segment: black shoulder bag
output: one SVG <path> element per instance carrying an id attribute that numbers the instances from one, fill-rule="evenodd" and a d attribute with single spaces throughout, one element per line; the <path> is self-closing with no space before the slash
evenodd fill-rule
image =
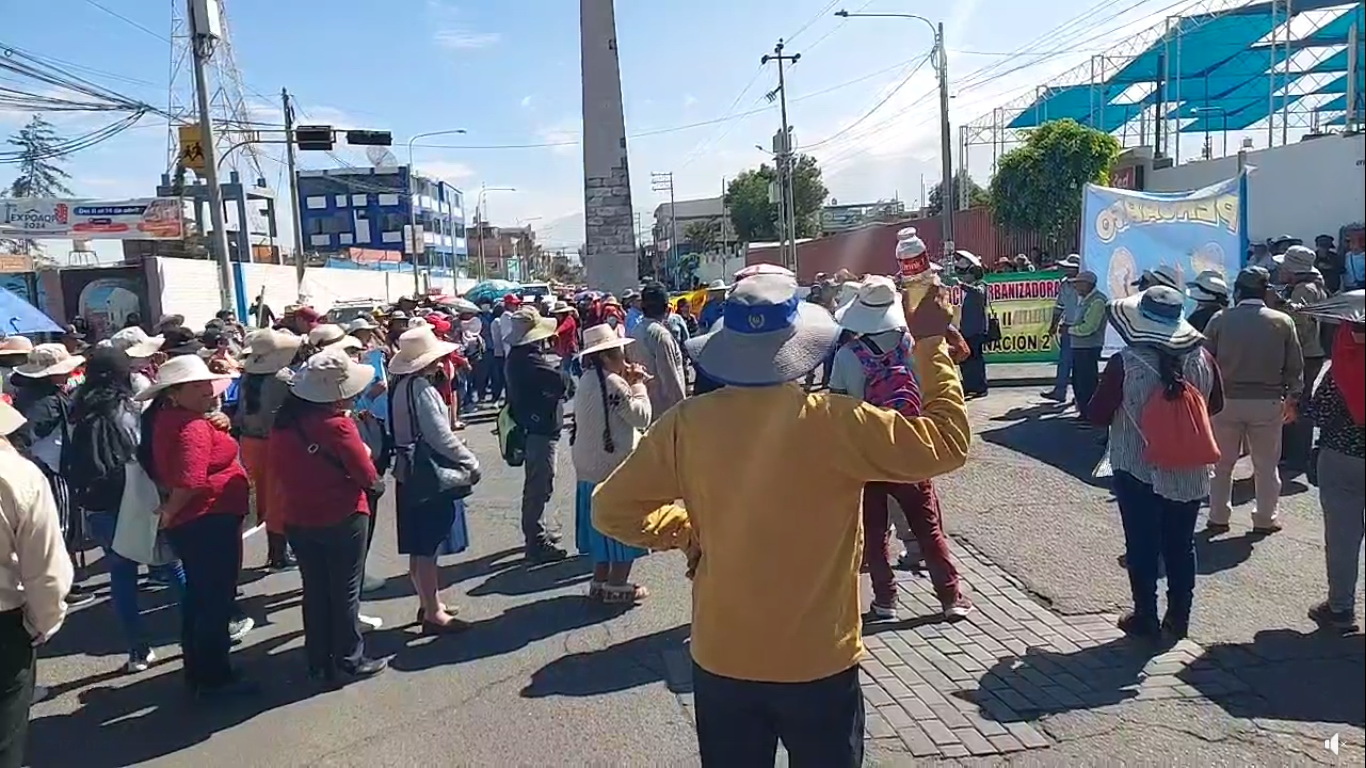
<path id="1" fill-rule="evenodd" d="M 471 485 L 455 486 L 442 479 L 441 469 L 458 469 L 453 462 L 437 452 L 423 440 L 415 402 L 416 376 L 409 376 L 406 384 L 407 408 L 413 439 L 411 443 L 403 444 L 397 440 L 395 423 L 393 417 L 393 392 L 389 400 L 389 429 L 394 430 L 392 441 L 395 454 L 406 459 L 408 475 L 401 485 L 400 502 L 415 505 L 422 505 L 442 496 L 448 496 L 452 501 L 469 496 L 473 490 Z"/>

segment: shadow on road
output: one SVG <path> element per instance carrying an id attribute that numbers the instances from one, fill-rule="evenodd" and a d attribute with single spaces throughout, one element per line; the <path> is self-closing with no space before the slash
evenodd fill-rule
<path id="1" fill-rule="evenodd" d="M 216 732 L 229 729 L 260 714 L 310 697 L 324 691 L 305 682 L 306 665 L 301 646 L 277 653 L 272 651 L 297 639 L 302 633 L 292 632 L 266 640 L 233 653 L 233 664 L 264 687 L 260 696 L 208 704 L 188 698 L 180 671 L 168 672 L 114 688 L 103 685 L 115 678 L 115 673 L 106 673 L 62 686 L 54 695 L 90 686 L 79 695 L 81 707 L 70 713 L 37 718 L 30 723 L 26 764 L 38 768 L 101 768 L 134 765 L 164 757 L 208 740 Z"/>
<path id="2" fill-rule="evenodd" d="M 412 625 L 369 633 L 366 640 L 368 651 L 377 656 L 391 656 L 391 667 L 404 671 L 416 671 L 499 656 L 515 652 L 537 641 L 612 619 L 632 606 L 604 606 L 578 595 L 562 595 L 530 603 L 513 606 L 498 616 L 472 623 L 466 631 L 449 637 L 422 637 Z"/>
<path id="3" fill-rule="evenodd" d="M 1166 648 L 1121 638 L 1098 646 L 1084 648 L 1074 653 L 1061 653 L 1029 648 L 1024 656 L 1002 657 L 979 679 L 978 689 L 955 692 L 955 697 L 975 703 L 984 717 L 1001 723 L 1030 721 L 1044 715 L 1117 704 L 1138 697 L 1144 668 Z"/>
<path id="4" fill-rule="evenodd" d="M 1087 484 L 1099 487 L 1109 487 L 1109 478 L 1096 478 L 1091 475 L 1104 451 L 1104 430 L 1085 427 L 1071 415 L 1064 415 L 1064 406 L 1053 403 L 1044 405 L 1014 409 L 1001 416 L 992 418 L 992 422 L 1013 422 L 1003 426 L 983 429 L 977 434 L 982 440 L 1028 456 L 1058 469 Z"/>
<path id="5" fill-rule="evenodd" d="M 1301 633 L 1288 629 L 1258 631 L 1251 643 L 1208 646 L 1203 655 L 1179 676 L 1235 717 L 1366 727 L 1366 646 L 1361 635 L 1343 636 L 1329 632 Z M 1250 693 L 1230 691 L 1220 678 L 1220 672 L 1233 675 L 1250 689 Z"/>
<path id="6" fill-rule="evenodd" d="M 686 645 L 691 626 L 685 624 L 671 629 L 635 638 L 601 649 L 561 657 L 534 672 L 529 683 L 521 692 L 522 697 L 535 698 L 554 696 L 588 697 L 627 690 L 663 681 L 677 694 L 691 691 L 691 664 Z"/>
<path id="7" fill-rule="evenodd" d="M 467 590 L 470 597 L 495 594 L 509 596 L 528 595 L 583 583 L 590 579 L 593 565 L 588 557 L 580 556 L 549 564 L 500 570 L 481 583 Z"/>

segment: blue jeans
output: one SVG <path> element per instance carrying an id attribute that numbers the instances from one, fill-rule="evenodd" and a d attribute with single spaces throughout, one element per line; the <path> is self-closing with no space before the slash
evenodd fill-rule
<path id="1" fill-rule="evenodd" d="M 142 625 L 137 597 L 139 564 L 116 553 L 112 547 L 116 523 L 116 514 L 109 512 L 86 512 L 88 531 L 97 544 L 104 550 L 110 576 L 111 601 L 122 626 L 130 653 L 146 654 L 149 647 Z M 166 565 L 149 567 L 150 571 L 158 575 L 175 590 L 177 602 L 183 600 L 185 579 L 184 571 L 178 560 Z"/>
<path id="2" fill-rule="evenodd" d="M 1065 327 L 1060 329 L 1059 338 L 1059 357 L 1053 393 L 1059 400 L 1066 400 L 1072 369 L 1072 349 L 1070 335 Z"/>
<path id="3" fill-rule="evenodd" d="M 1122 471 L 1115 471 L 1113 479 L 1113 489 L 1120 511 L 1125 537 L 1126 558 L 1135 616 L 1144 621 L 1156 622 L 1158 618 L 1157 589 L 1160 567 L 1165 564 L 1167 587 L 1167 619 L 1182 628 L 1189 624 L 1196 576 L 1195 529 L 1201 501 L 1178 502 L 1157 495 L 1151 486 Z"/>

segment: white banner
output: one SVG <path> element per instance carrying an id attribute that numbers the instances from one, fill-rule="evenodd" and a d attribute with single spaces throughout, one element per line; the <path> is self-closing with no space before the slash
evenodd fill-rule
<path id="1" fill-rule="evenodd" d="M 108 201 L 87 201 L 45 198 L 21 198 L 17 199 L 0 199 L 0 236 L 15 238 L 53 238 L 139 240 L 176 240 L 184 237 L 182 204 L 179 198 L 154 198 Z"/>

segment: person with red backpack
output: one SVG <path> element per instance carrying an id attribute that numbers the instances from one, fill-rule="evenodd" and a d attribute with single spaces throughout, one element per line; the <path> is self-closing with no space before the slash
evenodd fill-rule
<path id="1" fill-rule="evenodd" d="M 836 311 L 836 319 L 847 334 L 855 337 L 836 351 L 829 385 L 832 392 L 847 395 L 916 419 L 921 413 L 921 392 L 911 353 L 914 341 L 908 331 L 900 293 L 891 278 L 871 275 L 865 279 L 854 299 Z M 963 619 L 972 608 L 961 592 L 957 568 L 950 554 L 942 525 L 938 498 L 930 481 L 909 484 L 876 482 L 865 485 L 863 496 L 864 558 L 875 593 L 867 620 L 882 621 L 896 620 L 896 585 L 889 552 L 889 499 L 896 499 L 915 537 L 948 621 Z"/>
<path id="2" fill-rule="evenodd" d="M 1175 639 L 1185 638 L 1189 629 L 1196 576 L 1195 528 L 1201 503 L 1209 494 L 1212 468 L 1221 455 L 1209 417 L 1223 408 L 1223 386 L 1214 358 L 1203 346 L 1204 336 L 1183 318 L 1184 295 L 1171 287 L 1158 284 L 1138 294 L 1107 304 L 1107 319 L 1127 345 L 1109 359 L 1100 384 L 1085 413 L 1092 424 L 1109 427 L 1109 458 L 1113 473 L 1113 487 L 1125 535 L 1125 557 L 1134 608 L 1119 619 L 1118 628 L 1130 636 L 1157 639 L 1164 633 Z M 1162 564 L 1167 574 L 1167 611 L 1159 620 L 1157 583 Z"/>

